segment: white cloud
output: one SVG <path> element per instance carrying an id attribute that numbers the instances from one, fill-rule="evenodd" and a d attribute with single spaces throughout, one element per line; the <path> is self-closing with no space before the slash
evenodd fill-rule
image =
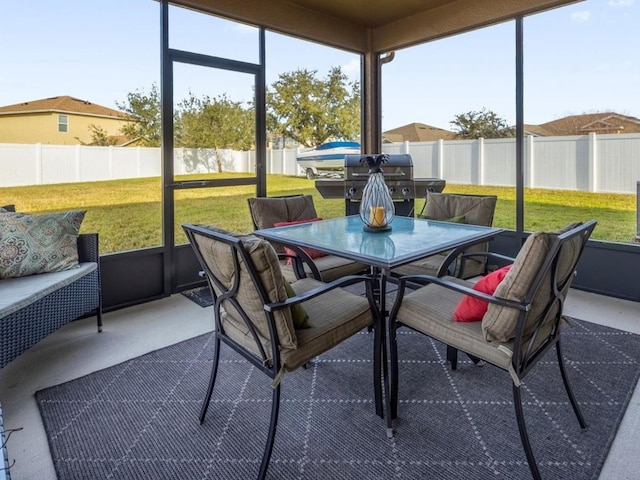
<path id="1" fill-rule="evenodd" d="M 360 59 L 353 59 L 348 63 L 341 66 L 343 73 L 351 77 L 359 77 L 360 73 Z"/>
<path id="2" fill-rule="evenodd" d="M 578 11 L 580 12 L 575 12 L 571 14 L 571 19 L 576 22 L 579 23 L 583 23 L 588 22 L 591 16 L 591 12 L 589 11 Z"/>
<path id="3" fill-rule="evenodd" d="M 256 31 L 257 31 L 256 27 L 240 23 L 234 23 L 232 29 L 235 32 L 244 35 L 255 35 Z"/>
<path id="4" fill-rule="evenodd" d="M 609 6 L 618 7 L 622 7 L 631 6 L 634 4 L 635 0 L 609 0 L 608 4 Z"/>

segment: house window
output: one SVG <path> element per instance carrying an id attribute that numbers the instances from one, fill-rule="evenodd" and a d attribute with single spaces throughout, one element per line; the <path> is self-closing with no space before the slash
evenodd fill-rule
<path id="1" fill-rule="evenodd" d="M 68 116 L 66 115 L 58 115 L 58 132 L 65 133 L 69 132 L 68 131 Z"/>

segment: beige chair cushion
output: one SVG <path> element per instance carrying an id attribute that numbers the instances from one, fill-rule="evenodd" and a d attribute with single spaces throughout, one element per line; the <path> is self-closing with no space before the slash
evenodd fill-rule
<path id="1" fill-rule="evenodd" d="M 553 240 L 550 235 L 542 232 L 536 232 L 528 237 L 517 256 L 510 271 L 493 294 L 497 297 L 520 302 L 524 301 L 531 288 L 532 284 L 546 257 Z M 489 341 L 507 341 L 514 338 L 516 330 L 519 311 L 514 309 L 494 304 L 490 304 L 482 322 L 482 327 L 485 337 Z M 547 294 L 551 285 L 547 284 L 540 289 L 547 289 Z M 546 301 L 541 307 L 546 306 Z"/>
<path id="2" fill-rule="evenodd" d="M 287 299 L 283 276 L 277 256 L 270 243 L 252 235 L 238 236 L 241 240 L 248 253 L 259 278 L 267 294 L 269 303 L 283 301 Z M 251 322 L 259 333 L 261 343 L 268 349 L 270 336 L 262 301 L 257 289 L 253 283 L 245 266 L 241 263 L 240 274 L 240 291 L 237 298 L 238 302 L 248 315 Z M 228 245 L 206 237 L 196 236 L 196 241 L 205 261 L 209 266 L 215 276 L 227 286 L 233 285 L 235 271 L 232 250 Z M 290 309 L 285 309 L 274 313 L 276 329 L 282 348 L 296 348 L 297 340 Z M 244 335 L 248 335 L 250 330 L 235 307 L 228 301 L 224 301 L 223 306 L 227 315 L 227 320 L 234 320 L 232 330 L 238 330 Z M 206 227 L 232 236 L 231 233 L 212 227 Z M 223 320 L 223 328 L 227 327 Z"/>
<path id="3" fill-rule="evenodd" d="M 317 218 L 312 195 L 300 195 L 288 197 L 271 197 L 249 198 L 248 202 L 253 224 L 258 229 L 274 228 L 275 223 L 296 221 Z M 324 281 L 329 282 L 347 275 L 362 273 L 367 270 L 368 266 L 346 259 L 331 255 L 327 255 L 313 260 Z M 280 266 L 287 281 L 292 282 L 297 280 L 291 265 L 287 265 L 285 261 L 281 261 Z M 271 242 L 278 253 L 284 253 L 284 247 L 276 242 Z M 310 275 L 311 271 L 305 263 L 305 272 Z"/>
<path id="4" fill-rule="evenodd" d="M 296 221 L 312 219 L 318 216 L 315 209 L 312 195 L 299 195 L 288 197 L 271 197 L 249 198 L 248 202 L 253 224 L 256 229 L 264 229 L 274 227 L 275 223 Z M 284 251 L 283 247 L 279 245 L 273 245 L 280 254 Z"/>
<path id="5" fill-rule="evenodd" d="M 324 282 L 330 282 L 348 275 L 359 274 L 367 271 L 368 267 L 364 264 L 358 263 L 348 259 L 332 255 L 327 255 L 313 260 L 321 275 Z M 286 280 L 292 283 L 296 281 L 295 273 L 290 265 L 287 265 L 285 261 L 280 261 L 281 268 Z M 304 264 L 306 274 L 311 276 L 311 271 L 307 264 Z"/>
<path id="6" fill-rule="evenodd" d="M 447 194 L 428 192 L 427 199 L 422 212 L 417 216 L 442 221 L 457 221 L 454 223 L 464 223 L 482 226 L 492 226 L 497 197 L 493 196 L 482 196 Z M 397 268 L 392 271 L 395 276 L 427 274 L 425 275 L 436 275 L 440 266 L 446 257 L 447 251 Z M 464 267 L 460 261 L 455 266 L 454 275 L 465 278 L 471 278 L 485 273 L 485 259 L 467 258 L 464 262 Z M 464 253 L 487 252 L 488 244 L 484 243 L 467 248 Z M 460 221 L 464 218 L 464 222 Z"/>
<path id="7" fill-rule="evenodd" d="M 478 356 L 495 365 L 504 369 L 508 369 L 511 363 L 512 342 L 487 342 L 484 337 L 481 322 L 457 322 L 453 320 L 453 311 L 464 295 L 457 292 L 431 284 L 404 295 L 396 320 L 437 340 L 473 355 Z M 473 284 L 453 277 L 444 277 L 449 281 L 467 286 L 471 288 Z"/>
<path id="8" fill-rule="evenodd" d="M 439 220 L 448 220 L 454 218 L 463 216 L 467 224 L 486 226 L 492 225 L 497 199 L 495 196 L 477 196 L 448 194 L 428 192 L 426 202 L 422 214 L 427 217 Z"/>
<path id="9" fill-rule="evenodd" d="M 345 339 L 372 324 L 373 317 L 367 299 L 338 288 L 325 295 L 313 298 L 302 303 L 303 307 L 309 316 L 309 327 L 302 330 L 297 330 L 297 348 L 281 348 L 281 363 L 284 370 L 291 371 L 299 367 L 316 356 L 332 348 Z M 225 325 L 226 333 L 241 345 L 259 356 L 256 346 L 249 334 L 236 319 L 230 318 Z M 322 285 L 322 282 L 309 278 L 305 278 L 291 284 L 294 291 L 299 294 Z M 270 345 L 266 344 L 264 349 L 270 361 L 271 355 Z"/>
<path id="10" fill-rule="evenodd" d="M 557 238 L 557 233 L 536 232 L 529 236 L 518 254 L 510 271 L 495 291 L 494 296 L 520 302 L 524 301 L 553 244 Z M 512 340 L 515 336 L 518 314 L 516 310 L 491 303 L 481 323 L 486 340 L 502 342 Z M 550 320 L 558 312 L 559 304 L 555 306 L 545 313 L 548 304 L 548 300 L 552 294 L 552 270 L 548 269 L 532 301 L 532 306 L 526 317 L 523 339 L 527 340 L 543 314 Z M 576 236 L 564 244 L 559 255 L 558 275 L 561 285 L 573 274 L 573 267 L 580 253 L 581 245 L 581 236 Z M 566 295 L 571 282 L 568 281 L 562 293 Z M 568 227 L 560 231 L 567 231 Z"/>

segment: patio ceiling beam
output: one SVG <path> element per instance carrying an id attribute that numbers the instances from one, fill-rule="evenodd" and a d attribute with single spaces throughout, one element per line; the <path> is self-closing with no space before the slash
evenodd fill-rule
<path id="1" fill-rule="evenodd" d="M 262 26 L 269 30 L 317 42 L 323 44 L 359 53 L 365 52 L 367 48 L 367 28 L 342 18 L 331 16 L 325 13 L 310 9 L 295 2 L 276 0 L 177 0 L 170 3 L 257 26 Z"/>
<path id="2" fill-rule="evenodd" d="M 460 0 L 447 3 L 432 9 L 379 26 L 373 31 L 371 48 L 377 52 L 384 52 L 403 48 L 514 19 L 518 17 L 576 2 L 576 0 Z"/>
<path id="3" fill-rule="evenodd" d="M 387 0 L 172 0 L 172 4 L 221 16 L 245 23 L 264 27 L 270 30 L 358 53 L 376 52 L 381 53 L 414 45 L 513 19 L 583 0 L 396 0 L 392 3 Z"/>

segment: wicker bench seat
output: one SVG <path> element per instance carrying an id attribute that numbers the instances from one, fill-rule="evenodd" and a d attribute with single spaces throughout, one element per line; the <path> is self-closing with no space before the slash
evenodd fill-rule
<path id="1" fill-rule="evenodd" d="M 29 348 L 62 326 L 82 316 L 95 313 L 97 317 L 98 332 L 102 330 L 102 305 L 100 289 L 100 272 L 97 234 L 81 234 L 78 238 L 78 248 L 79 266 L 70 270 L 0 280 L 0 368 L 2 368 Z"/>

